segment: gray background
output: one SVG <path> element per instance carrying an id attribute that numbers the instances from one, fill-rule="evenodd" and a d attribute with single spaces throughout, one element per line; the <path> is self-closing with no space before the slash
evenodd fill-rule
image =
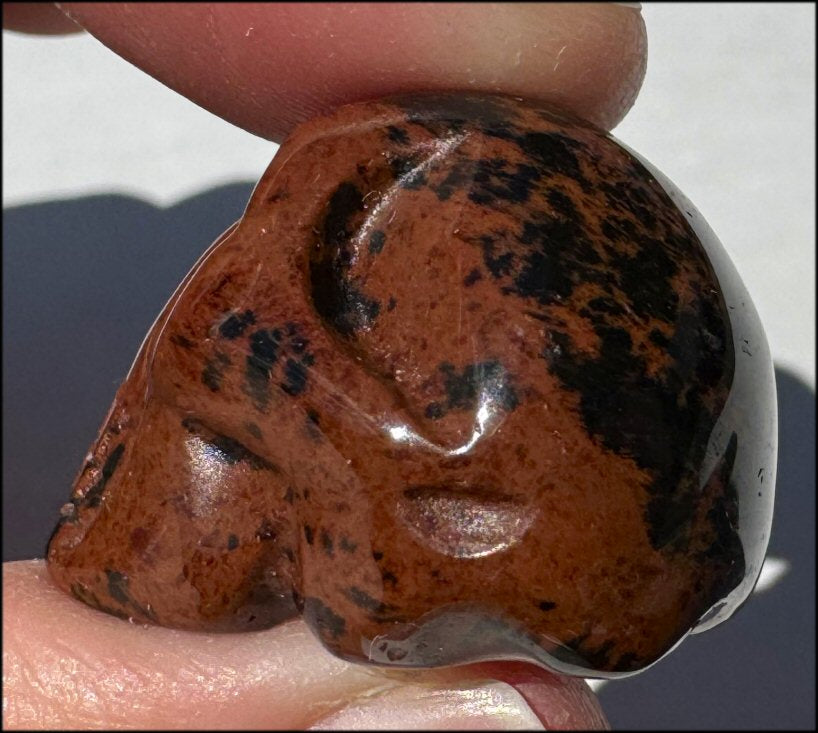
<path id="1" fill-rule="evenodd" d="M 67 498 L 73 477 L 147 329 L 172 290 L 203 249 L 240 214 L 252 188 L 276 147 L 217 119 L 161 86 L 86 36 L 46 39 L 4 33 L 3 231 L 3 560 L 41 556 L 59 507 Z M 730 622 L 687 642 L 643 676 L 603 685 L 598 691 L 613 726 L 621 728 L 815 728 L 815 589 L 814 162 L 814 6 L 778 4 L 644 5 L 651 49 L 648 73 L 640 100 L 614 134 L 661 168 L 693 200 L 721 238 L 755 300 L 766 328 L 776 364 L 780 406 L 780 446 L 777 505 L 765 586 Z"/>

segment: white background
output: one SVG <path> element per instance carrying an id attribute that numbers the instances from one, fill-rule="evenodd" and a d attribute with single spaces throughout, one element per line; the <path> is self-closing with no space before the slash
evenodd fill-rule
<path id="1" fill-rule="evenodd" d="M 815 388 L 815 7 L 810 4 L 657 4 L 645 3 L 643 9 L 649 36 L 649 68 L 639 100 L 614 134 L 657 166 L 696 204 L 728 250 L 754 299 L 766 329 L 776 365 L 788 368 Z M 97 193 L 125 193 L 162 206 L 226 182 L 255 180 L 264 171 L 276 148 L 206 112 L 128 64 L 88 35 L 46 39 L 4 32 L 3 206 Z"/>

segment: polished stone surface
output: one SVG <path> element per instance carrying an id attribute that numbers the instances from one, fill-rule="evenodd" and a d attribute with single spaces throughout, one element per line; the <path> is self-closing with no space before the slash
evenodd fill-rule
<path id="1" fill-rule="evenodd" d="M 205 254 L 155 323 L 83 468 L 48 549 L 56 582 L 82 600 L 121 616 L 186 628 L 230 631 L 268 627 L 300 612 L 330 650 L 353 661 L 426 667 L 487 658 L 523 657 L 565 672 L 611 676 L 634 672 L 657 660 L 706 615 L 705 627 L 727 617 L 750 594 L 769 536 L 775 468 L 775 392 L 768 348 L 753 305 L 720 244 L 692 206 L 656 171 L 604 134 L 561 113 L 504 97 L 426 96 L 348 106 L 302 126 L 287 140 L 256 189 L 244 217 Z"/>

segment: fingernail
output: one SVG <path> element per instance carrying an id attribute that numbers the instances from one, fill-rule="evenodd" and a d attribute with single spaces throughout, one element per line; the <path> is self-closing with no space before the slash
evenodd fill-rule
<path id="1" fill-rule="evenodd" d="M 376 692 L 324 718 L 309 729 L 316 730 L 465 730 L 544 730 L 543 725 L 524 699 L 511 685 L 501 682 L 490 681 L 475 685 L 441 688 L 419 685 L 401 685 Z"/>

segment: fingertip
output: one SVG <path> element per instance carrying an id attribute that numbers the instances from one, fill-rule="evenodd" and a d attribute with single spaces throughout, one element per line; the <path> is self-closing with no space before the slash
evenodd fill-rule
<path id="1" fill-rule="evenodd" d="M 61 11 L 56 3 L 3 3 L 3 29 L 29 34 L 48 35 L 62 35 L 82 32 L 83 28 L 78 25 Z"/>
<path id="2" fill-rule="evenodd" d="M 356 3 L 254 4 L 66 4 L 64 8 L 103 43 L 159 80 L 209 110 L 255 134 L 279 141 L 302 121 L 344 103 L 411 91 L 445 91 L 459 89 L 505 93 L 554 103 L 602 127 L 611 128 L 621 120 L 635 100 L 645 72 L 647 46 L 644 22 L 638 10 L 613 4 Z"/>

